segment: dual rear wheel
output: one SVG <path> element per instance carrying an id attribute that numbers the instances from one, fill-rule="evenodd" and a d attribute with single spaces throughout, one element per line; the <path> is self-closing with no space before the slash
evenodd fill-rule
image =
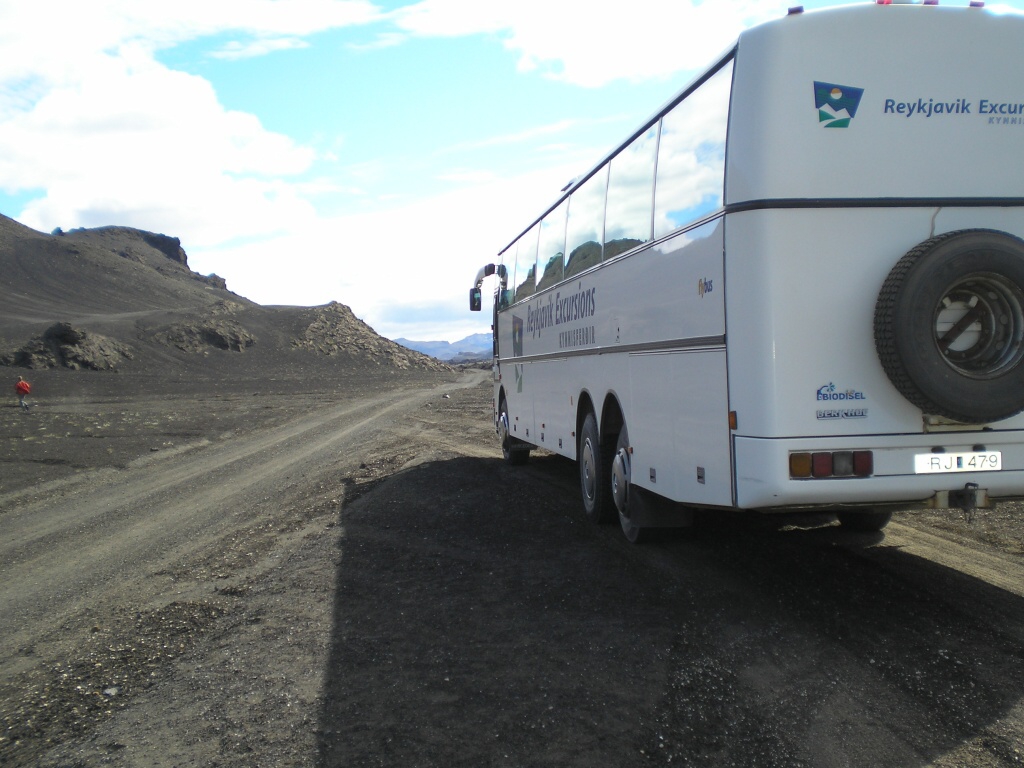
<path id="1" fill-rule="evenodd" d="M 588 413 L 581 427 L 578 450 L 578 464 L 582 499 L 586 516 L 593 522 L 601 524 L 618 520 L 625 536 L 631 543 L 640 543 L 649 537 L 651 529 L 640 526 L 631 514 L 630 495 L 630 464 L 628 431 L 625 425 L 621 427 L 616 442 L 607 439 L 601 443 L 596 418 L 593 413 Z"/>

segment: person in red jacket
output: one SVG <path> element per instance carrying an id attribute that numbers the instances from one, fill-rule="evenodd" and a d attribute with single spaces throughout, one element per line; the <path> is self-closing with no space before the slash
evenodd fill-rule
<path id="1" fill-rule="evenodd" d="M 26 400 L 27 395 L 31 393 L 31 385 L 22 376 L 18 376 L 18 381 L 15 385 L 15 390 L 19 398 L 19 406 L 28 412 L 29 406 Z"/>

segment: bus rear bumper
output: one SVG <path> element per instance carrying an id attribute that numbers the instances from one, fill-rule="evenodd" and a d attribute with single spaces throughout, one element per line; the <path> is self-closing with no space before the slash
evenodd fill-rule
<path id="1" fill-rule="evenodd" d="M 950 507 L 967 509 L 987 506 L 1000 499 L 1024 498 L 1024 431 L 929 435 L 866 436 L 835 438 L 766 439 L 735 437 L 736 506 L 746 509 L 780 509 L 836 508 L 862 506 Z M 868 477 L 790 477 L 789 456 L 797 452 L 863 451 L 872 451 L 874 472 Z M 1000 469 L 991 471 L 915 472 L 915 456 L 935 454 L 945 456 L 973 453 L 977 448 L 1000 456 Z"/>

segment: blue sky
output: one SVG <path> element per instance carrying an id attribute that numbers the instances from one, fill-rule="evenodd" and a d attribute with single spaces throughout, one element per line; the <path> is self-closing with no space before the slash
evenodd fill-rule
<path id="1" fill-rule="evenodd" d="M 220 274 L 232 290 L 262 304 L 316 305 L 339 300 L 386 337 L 452 341 L 489 328 L 489 314 L 469 314 L 466 296 L 474 274 L 553 200 L 565 182 L 585 171 L 730 44 L 744 27 L 784 15 L 790 3 L 765 0 L 637 0 L 613 10 L 577 0 L 525 0 L 503 5 L 479 0 L 425 0 L 409 3 L 338 0 L 0 0 L 0 212 L 40 231 L 109 225 L 133 226 L 179 237 L 196 272 Z M 1024 0 L 987 6 L 1024 10 Z M 808 11 L 838 3 L 804 2 Z"/>

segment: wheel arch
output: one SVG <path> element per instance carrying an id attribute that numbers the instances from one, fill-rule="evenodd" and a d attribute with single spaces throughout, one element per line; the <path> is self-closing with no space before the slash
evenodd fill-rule
<path id="1" fill-rule="evenodd" d="M 592 399 L 589 392 L 585 390 L 581 391 L 577 399 L 576 416 L 576 433 L 577 443 L 582 430 L 583 424 L 588 413 L 597 413 Z"/>
<path id="2" fill-rule="evenodd" d="M 610 392 L 605 395 L 600 411 L 597 407 L 590 392 L 585 390 L 580 392 L 577 401 L 576 424 L 576 432 L 579 436 L 584 421 L 588 413 L 593 413 L 598 422 L 599 435 L 601 443 L 605 444 L 608 440 L 615 441 L 624 423 L 624 413 L 616 393 Z"/>
<path id="3" fill-rule="evenodd" d="M 615 443 L 625 423 L 624 413 L 617 395 L 613 392 L 609 392 L 605 398 L 601 413 L 600 422 L 601 441 Z"/>

